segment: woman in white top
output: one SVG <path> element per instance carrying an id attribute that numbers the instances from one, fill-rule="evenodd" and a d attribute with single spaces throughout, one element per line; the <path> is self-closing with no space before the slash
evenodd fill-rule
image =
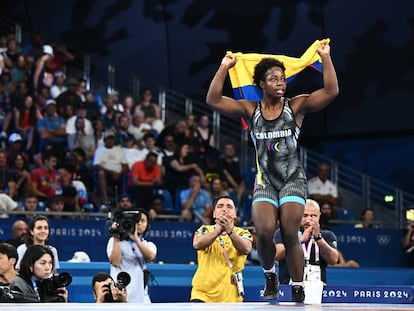
<path id="1" fill-rule="evenodd" d="M 141 217 L 136 218 L 137 220 L 134 233 L 129 233 L 123 234 L 113 233 L 107 244 L 107 255 L 111 264 L 110 271 L 112 279 L 117 279 L 117 275 L 121 272 L 127 272 L 131 277 L 131 281 L 127 288 L 127 302 L 146 303 L 152 303 L 149 296 L 147 284 L 144 284 L 144 271 L 147 270 L 147 263 L 154 260 L 157 252 L 157 248 L 155 244 L 144 239 L 145 234 L 149 228 L 149 216 L 147 211 L 142 209 L 138 209 L 141 213 Z M 111 228 L 116 229 L 120 228 L 118 223 L 114 222 Z"/>
<path id="2" fill-rule="evenodd" d="M 54 268 L 53 272 L 56 273 L 59 268 L 59 262 L 57 250 L 54 246 L 48 245 L 49 233 L 49 226 L 48 217 L 41 215 L 36 215 L 32 220 L 29 225 L 25 238 L 25 243 L 20 245 L 17 249 L 18 255 L 18 261 L 16 265 L 16 269 L 20 269 L 20 264 L 23 257 L 28 247 L 35 245 L 42 245 L 46 246 L 50 248 L 54 256 Z"/>

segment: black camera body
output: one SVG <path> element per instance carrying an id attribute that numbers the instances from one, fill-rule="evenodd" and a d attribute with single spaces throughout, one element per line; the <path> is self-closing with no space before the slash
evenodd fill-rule
<path id="1" fill-rule="evenodd" d="M 45 299 L 44 297 L 45 302 L 64 302 L 63 298 L 57 294 L 59 294 L 58 288 L 66 287 L 70 285 L 72 281 L 72 277 L 69 273 L 65 272 L 59 274 L 55 274 L 48 279 L 44 280 L 42 284 L 43 284 L 43 289 L 45 293 Z"/>
<path id="2" fill-rule="evenodd" d="M 131 280 L 131 277 L 129 273 L 125 272 L 119 272 L 117 276 L 117 281 L 107 285 L 105 286 L 108 288 L 108 292 L 105 296 L 105 302 L 115 302 L 112 293 L 111 288 L 114 287 L 119 288 L 117 289 L 122 290 L 128 286 Z"/>
<path id="3" fill-rule="evenodd" d="M 110 228 L 109 231 L 112 234 L 119 234 L 122 240 L 123 239 L 127 239 L 129 233 L 134 234 L 135 232 L 136 224 L 141 218 L 141 212 L 139 211 L 121 211 L 119 212 L 115 212 L 115 214 L 113 220 L 113 221 L 118 224 L 116 228 Z"/>
<path id="4" fill-rule="evenodd" d="M 20 292 L 13 290 L 12 291 L 8 285 L 0 285 L 0 303 L 15 303 L 19 302 L 24 303 L 38 303 L 39 301 L 37 295 L 31 294 L 24 294 Z"/>

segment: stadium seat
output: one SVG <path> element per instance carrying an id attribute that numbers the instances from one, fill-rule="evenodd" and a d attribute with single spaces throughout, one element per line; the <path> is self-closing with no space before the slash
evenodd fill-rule
<path id="1" fill-rule="evenodd" d="M 355 216 L 353 212 L 351 210 L 343 208 L 336 208 L 337 217 L 339 221 L 343 220 L 344 222 L 345 223 L 341 223 L 340 226 L 349 227 L 354 227 Z"/>
<path id="2" fill-rule="evenodd" d="M 248 225 L 250 221 L 252 216 L 251 212 L 252 204 L 252 194 L 248 193 L 243 195 L 242 202 L 241 206 L 239 210 L 239 214 L 243 225 Z"/>
<path id="3" fill-rule="evenodd" d="M 174 212 L 174 207 L 172 199 L 170 192 L 166 189 L 154 189 L 153 194 L 154 195 L 159 195 L 163 197 L 163 211 L 169 213 Z"/>

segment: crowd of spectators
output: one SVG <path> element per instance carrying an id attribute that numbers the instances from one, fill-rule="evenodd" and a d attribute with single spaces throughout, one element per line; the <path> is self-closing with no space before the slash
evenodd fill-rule
<path id="1" fill-rule="evenodd" d="M 116 92 L 108 94 L 97 94 L 87 89 L 85 80 L 66 70 L 75 60 L 76 56 L 55 41 L 47 41 L 42 34 L 34 34 L 30 43 L 18 43 L 12 33 L 0 34 L 0 128 L 0 174 L 0 211 L 5 218 L 7 212 L 19 210 L 32 211 L 38 210 L 67 212 L 100 211 L 114 205 L 118 197 L 124 193 L 129 194 L 136 208 L 150 210 L 159 190 L 167 191 L 173 202 L 174 212 L 184 220 L 196 219 L 192 213 L 181 212 L 180 192 L 188 188 L 190 178 L 197 174 L 201 181 L 201 188 L 213 198 L 212 180 L 218 179 L 223 191 L 234 193 L 239 206 L 246 191 L 237 158 L 237 152 L 233 143 L 226 144 L 223 153 L 215 148 L 215 139 L 208 115 L 189 114 L 166 124 L 161 120 L 160 108 L 149 87 L 141 90 L 139 98 Z M 37 208 L 27 210 L 24 203 L 27 198 L 37 199 Z M 151 216 L 155 217 L 164 211 L 158 208 L 158 212 L 151 211 Z M 193 207 L 186 204 L 185 210 L 191 211 Z"/>

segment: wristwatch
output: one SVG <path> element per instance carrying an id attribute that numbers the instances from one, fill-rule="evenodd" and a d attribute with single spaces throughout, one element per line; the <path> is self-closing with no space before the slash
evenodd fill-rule
<path id="1" fill-rule="evenodd" d="M 315 241 L 318 241 L 324 238 L 322 236 L 320 232 L 317 236 L 317 237 L 314 238 Z"/>

